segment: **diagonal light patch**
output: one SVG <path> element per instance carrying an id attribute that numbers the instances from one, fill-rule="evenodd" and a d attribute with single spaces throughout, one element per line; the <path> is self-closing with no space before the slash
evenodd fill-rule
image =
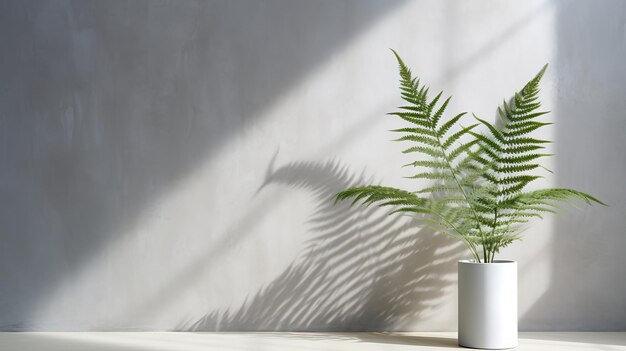
<path id="1" fill-rule="evenodd" d="M 288 157 L 316 154 L 309 145 L 319 145 L 328 133 L 327 124 L 319 122 L 320 115 L 327 117 L 335 114 L 331 111 L 320 110 L 319 103 L 329 99 L 335 107 L 342 86 L 328 87 L 328 80 L 333 76 L 345 74 L 344 55 L 355 55 L 353 46 L 347 46 L 300 77 L 297 84 L 258 113 L 254 121 L 248 122 L 216 150 L 212 150 L 213 157 L 206 160 L 160 196 L 159 200 L 145 209 L 132 228 L 97 252 L 72 276 L 63 281 L 36 306 L 33 329 L 69 329 L 78 330 L 101 329 L 172 329 L 179 320 L 198 315 L 207 310 L 244 301 L 246 291 L 255 291 L 274 274 L 293 260 L 292 247 L 301 241 L 307 214 L 310 209 L 310 200 L 303 195 L 289 194 L 273 189 L 267 189 L 255 196 L 266 170 L 268 159 L 280 142 Z M 344 111 L 354 119 L 371 109 L 374 98 L 356 111 Z M 378 27 L 373 25 L 358 35 L 363 38 Z M 324 92 L 321 96 L 313 95 L 321 100 L 310 99 L 313 92 Z M 358 84 L 368 80 L 364 77 L 353 81 Z M 272 257 L 276 251 L 281 253 L 281 257 Z M 366 93 L 371 94 L 375 91 L 369 87 Z M 293 130 L 292 134 L 285 134 L 284 130 Z"/>

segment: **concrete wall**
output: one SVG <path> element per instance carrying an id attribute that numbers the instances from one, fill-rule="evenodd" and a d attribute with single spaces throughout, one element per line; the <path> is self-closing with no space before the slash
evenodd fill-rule
<path id="1" fill-rule="evenodd" d="M 340 1 L 117 1 L 14 1 L 0 1 L 0 254 L 0 330 L 454 330 L 456 326 L 456 260 L 469 256 L 458 244 L 379 211 L 330 204 L 330 195 L 352 184 L 372 182 L 415 188 L 400 166 L 407 162 L 387 131 L 402 124 L 384 115 L 399 104 L 396 65 L 388 48 L 395 48 L 432 88 L 454 95 L 449 113 L 468 110 L 493 119 L 497 105 L 525 83 L 546 62 L 552 63 L 543 85 L 542 98 L 556 123 L 549 132 L 557 157 L 549 161 L 556 174 L 547 177 L 544 185 L 573 187 L 596 195 L 612 207 L 572 210 L 527 229 L 524 240 L 500 256 L 520 260 L 519 308 L 521 329 L 566 330 L 617 330 L 626 328 L 626 195 L 625 178 L 626 3 L 618 1 Z"/>

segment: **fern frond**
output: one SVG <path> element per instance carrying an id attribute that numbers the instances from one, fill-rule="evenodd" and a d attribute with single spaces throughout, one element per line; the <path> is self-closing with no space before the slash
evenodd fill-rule
<path id="1" fill-rule="evenodd" d="M 445 113 L 452 98 L 442 99 L 443 91 L 429 100 L 429 88 L 416 77 L 396 52 L 392 51 L 398 63 L 400 78 L 400 97 L 407 103 L 390 114 L 411 124 L 391 131 L 403 134 L 395 140 L 414 144 L 403 150 L 404 154 L 420 154 L 426 157 L 403 165 L 430 169 L 406 178 L 434 181 L 435 183 L 414 192 L 374 185 L 351 188 L 337 194 L 336 201 L 352 199 L 352 205 L 359 202 L 366 206 L 373 204 L 383 207 L 393 207 L 389 214 L 401 213 L 430 226 L 436 231 L 462 240 L 477 261 L 491 262 L 500 249 L 519 239 L 519 228 L 533 218 L 542 218 L 546 214 L 556 213 L 560 208 L 559 203 L 571 203 L 575 200 L 587 203 L 605 204 L 591 195 L 574 190 L 558 188 L 526 191 L 527 185 L 543 177 L 528 172 L 545 168 L 539 161 L 552 154 L 541 152 L 550 141 L 535 138 L 530 134 L 552 124 L 538 120 L 548 111 L 540 111 L 539 86 L 547 65 L 518 92 L 514 93 L 510 104 L 505 100 L 497 110 L 501 124 L 494 124 L 473 115 L 477 123 L 462 127 L 461 122 L 466 113 L 460 113 L 446 121 Z M 430 198 L 419 197 L 422 194 L 431 194 Z M 480 125 L 485 131 L 478 131 Z"/>
<path id="2" fill-rule="evenodd" d="M 535 203 L 538 201 L 553 200 L 568 203 L 574 200 L 582 201 L 587 204 L 597 203 L 605 206 L 609 206 L 591 195 L 575 190 L 563 188 L 551 188 L 547 189 L 542 189 L 520 194 L 512 200 L 523 203 Z"/>

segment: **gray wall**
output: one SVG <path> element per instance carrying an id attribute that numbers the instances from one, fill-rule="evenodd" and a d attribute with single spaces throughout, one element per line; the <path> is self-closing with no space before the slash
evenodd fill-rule
<path id="1" fill-rule="evenodd" d="M 0 330 L 454 330 L 456 326 L 456 260 L 468 256 L 461 246 L 381 211 L 332 205 L 328 198 L 348 185 L 371 182 L 415 188 L 399 166 L 407 162 L 387 131 L 402 124 L 383 115 L 398 105 L 396 64 L 387 48 L 396 48 L 425 82 L 454 96 L 450 112 L 468 110 L 493 119 L 497 105 L 525 83 L 546 61 L 551 63 L 541 95 L 554 123 L 547 136 L 554 139 L 553 175 L 546 175 L 545 185 L 573 187 L 594 194 L 612 206 L 576 209 L 529 227 L 524 240 L 500 255 L 520 261 L 520 327 L 527 330 L 626 330 L 626 185 L 626 117 L 626 3 L 618 1 L 341 1 L 17 1 L 0 1 L 0 218 Z"/>

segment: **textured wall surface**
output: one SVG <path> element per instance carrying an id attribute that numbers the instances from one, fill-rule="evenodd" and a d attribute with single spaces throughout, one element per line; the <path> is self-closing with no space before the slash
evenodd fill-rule
<path id="1" fill-rule="evenodd" d="M 371 182 L 415 188 L 401 165 L 407 162 L 387 131 L 402 124 L 384 114 L 399 105 L 396 64 L 388 48 L 395 48 L 431 88 L 454 95 L 449 112 L 469 111 L 494 119 L 497 105 L 530 79 L 547 61 L 551 65 L 542 86 L 542 98 L 555 123 L 547 133 L 557 156 L 548 162 L 555 174 L 546 176 L 545 185 L 571 187 L 592 193 L 612 206 L 574 209 L 528 228 L 524 241 L 502 253 L 501 258 L 518 259 L 520 328 L 527 330 L 626 330 L 626 155 L 626 1 L 398 1 L 376 0 L 147 1 L 44 1 L 0 0 L 0 275 L 0 330 L 456 330 L 456 261 L 469 255 L 457 244 L 378 210 L 332 206 L 330 196 L 348 185 Z"/>

